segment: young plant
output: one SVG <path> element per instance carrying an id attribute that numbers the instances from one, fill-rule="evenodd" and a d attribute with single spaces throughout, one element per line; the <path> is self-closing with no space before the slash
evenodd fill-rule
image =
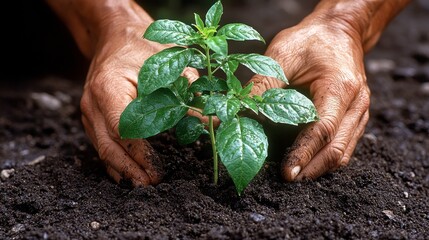
<path id="1" fill-rule="evenodd" d="M 257 114 L 262 114 L 273 122 L 296 125 L 317 120 L 317 114 L 314 105 L 307 97 L 292 89 L 268 89 L 262 96 L 250 95 L 253 83 L 244 87 L 234 74 L 240 64 L 257 74 L 273 77 L 288 83 L 284 73 L 279 64 L 271 58 L 255 53 L 240 53 L 228 54 L 228 40 L 239 41 L 252 40 L 265 41 L 255 29 L 242 23 L 234 23 L 218 26 L 224 10 L 221 1 L 217 1 L 208 11 L 204 20 L 195 13 L 195 24 L 189 25 L 179 21 L 166 19 L 153 22 L 144 33 L 143 38 L 160 43 L 176 45 L 151 56 L 143 63 L 138 78 L 138 96 L 126 108 L 120 118 L 119 131 L 122 138 L 147 138 L 174 127 L 179 144 L 188 144 L 194 142 L 204 133 L 210 136 L 213 155 L 214 183 L 218 182 L 218 155 L 234 183 L 239 196 L 261 168 L 267 156 L 268 148 L 268 140 L 261 124 L 256 120 L 243 116 L 243 111 L 249 110 Z M 204 70 L 206 74 L 189 85 L 187 79 L 181 76 L 186 66 Z M 202 122 L 199 118 L 186 115 L 189 109 L 208 117 L 208 123 Z M 215 130 L 213 118 L 219 118 L 220 124 Z"/>

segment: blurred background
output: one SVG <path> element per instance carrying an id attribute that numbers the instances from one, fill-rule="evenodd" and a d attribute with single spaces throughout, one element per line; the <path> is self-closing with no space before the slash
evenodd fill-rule
<path id="1" fill-rule="evenodd" d="M 42 0 L 17 0 L 13 1 L 6 1 L 4 9 L 13 14 L 1 15 L 3 51 L 3 82 L 8 80 L 13 82 L 39 78 L 49 75 L 54 75 L 65 78 L 80 80 L 84 79 L 88 65 L 88 62 L 79 52 L 66 28 L 51 11 Z M 252 26 L 261 33 L 267 42 L 280 30 L 292 26 L 297 23 L 311 11 L 318 1 L 314 0 L 223 0 L 224 10 L 224 16 L 221 23 L 242 22 Z M 398 16 L 385 32 L 376 49 L 383 50 L 371 52 L 371 54 L 396 54 L 400 53 L 406 55 L 416 47 L 412 43 L 419 42 L 427 42 L 429 30 L 426 30 L 426 35 L 421 35 L 421 28 L 428 28 L 429 0 L 415 0 Z M 215 1 L 187 0 L 163 0 L 151 1 L 137 0 L 155 19 L 163 18 L 176 19 L 192 24 L 194 11 L 202 16 Z M 263 53 L 266 46 L 258 42 L 249 42 L 245 44 L 231 44 L 232 51 L 243 52 L 249 51 Z M 395 52 L 387 52 L 382 49 L 395 48 Z M 410 47 L 404 48 L 404 42 L 409 43 Z"/>

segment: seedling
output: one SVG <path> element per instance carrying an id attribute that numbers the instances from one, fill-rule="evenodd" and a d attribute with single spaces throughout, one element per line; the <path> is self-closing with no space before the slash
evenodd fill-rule
<path id="1" fill-rule="evenodd" d="M 174 46 L 154 54 L 145 61 L 138 74 L 138 96 L 126 108 L 120 118 L 119 131 L 122 138 L 147 138 L 174 127 L 179 144 L 188 144 L 194 142 L 203 134 L 209 134 L 213 153 L 214 183 L 218 183 L 218 155 L 234 183 L 239 196 L 260 170 L 268 154 L 268 139 L 260 123 L 244 114 L 245 110 L 264 115 L 273 122 L 294 125 L 311 122 L 317 119 L 316 109 L 311 101 L 304 95 L 293 89 L 269 89 L 260 96 L 250 94 L 253 84 L 243 86 L 234 74 L 241 63 L 256 74 L 277 78 L 288 84 L 288 80 L 279 64 L 269 57 L 254 53 L 228 53 L 228 40 L 238 41 L 255 40 L 265 43 L 264 39 L 253 27 L 240 23 L 233 23 L 219 26 L 223 10 L 222 1 L 217 1 L 207 12 L 204 20 L 195 12 L 195 24 L 188 25 L 180 21 L 164 19 L 153 22 L 143 34 L 145 39 L 164 44 L 174 44 Z M 182 74 L 186 67 L 199 69 L 206 74 L 190 84 Z M 199 118 L 186 114 L 190 109 L 208 117 L 208 122 L 202 122 Z M 216 129 L 214 125 L 214 117 L 219 118 L 220 124 Z"/>

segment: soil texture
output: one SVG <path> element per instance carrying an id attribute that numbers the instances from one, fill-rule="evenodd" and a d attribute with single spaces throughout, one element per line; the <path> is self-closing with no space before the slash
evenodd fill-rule
<path id="1" fill-rule="evenodd" d="M 84 77 L 57 74 L 55 70 L 47 68 L 43 75 L 23 76 L 14 77 L 10 73 L 0 84 L 0 239 L 429 239 L 429 27 L 429 11 L 427 0 L 412 2 L 387 28 L 376 47 L 368 54 L 365 60 L 371 95 L 370 119 L 364 135 L 359 142 L 349 166 L 315 180 L 296 183 L 286 183 L 279 177 L 279 158 L 270 158 L 261 171 L 239 198 L 224 168 L 220 172 L 220 182 L 216 187 L 212 183 L 212 167 L 210 147 L 206 139 L 187 146 L 179 146 L 170 131 L 149 139 L 165 162 L 166 178 L 157 186 L 133 188 L 113 182 L 106 173 L 81 124 L 79 105 Z M 242 12 L 255 17 L 242 19 L 257 29 L 264 29 L 263 35 L 268 39 L 278 30 L 296 22 L 312 9 L 299 1 L 272 1 L 263 4 L 256 1 L 242 1 Z M 278 20 L 288 8 L 297 8 L 290 21 L 283 27 Z M 266 18 L 258 17 L 264 7 L 274 10 Z M 240 6 L 231 5 L 225 12 L 232 11 Z"/>

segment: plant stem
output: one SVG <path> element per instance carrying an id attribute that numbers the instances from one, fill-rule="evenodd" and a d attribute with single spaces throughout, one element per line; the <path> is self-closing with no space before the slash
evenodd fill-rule
<path id="1" fill-rule="evenodd" d="M 213 176 L 214 184 L 217 185 L 218 181 L 218 157 L 216 145 L 215 134 L 214 135 L 213 117 L 211 116 L 209 116 L 209 130 L 210 138 L 212 146 L 213 162 Z"/>
<path id="2" fill-rule="evenodd" d="M 209 116 L 209 133 L 212 147 L 213 161 L 213 180 L 215 185 L 217 185 L 218 181 L 218 155 L 216 145 L 215 135 L 214 131 L 213 116 Z M 206 56 L 207 62 L 208 80 L 212 82 L 213 76 L 213 74 L 211 66 L 210 51 L 209 47 L 206 46 L 204 49 L 205 49 Z M 214 94 L 211 90 L 210 95 Z"/>

